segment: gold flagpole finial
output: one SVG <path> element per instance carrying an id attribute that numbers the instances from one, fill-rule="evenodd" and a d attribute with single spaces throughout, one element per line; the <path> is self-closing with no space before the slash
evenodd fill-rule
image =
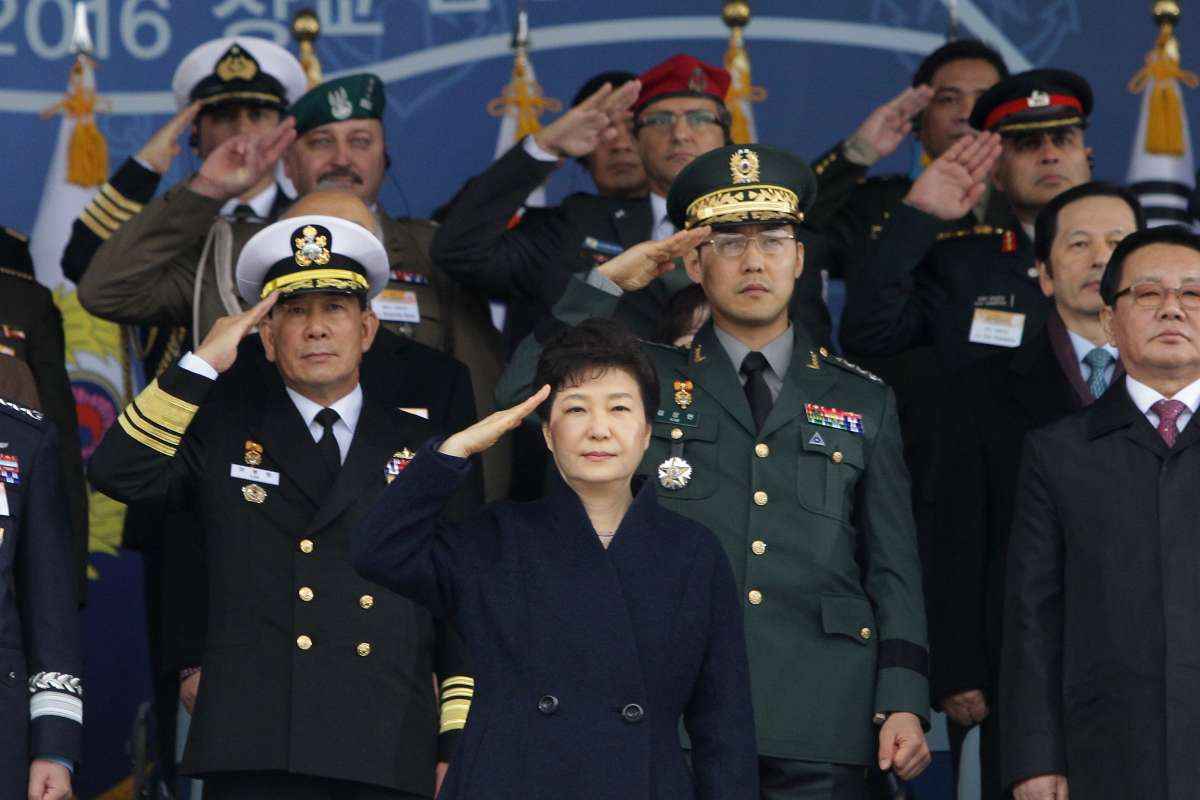
<path id="1" fill-rule="evenodd" d="M 314 9 L 302 9 L 296 13 L 293 19 L 291 29 L 292 36 L 298 44 L 300 62 L 308 80 L 308 88 L 312 88 L 323 82 L 322 68 L 319 60 L 316 55 L 314 43 L 320 34 L 321 28 L 320 21 Z"/>
<path id="2" fill-rule="evenodd" d="M 556 99 L 544 96 L 542 88 L 532 75 L 532 68 L 528 59 L 529 33 L 528 15 L 524 8 L 520 8 L 516 17 L 512 42 L 514 53 L 514 63 L 511 77 L 501 96 L 490 101 L 486 107 L 489 114 L 500 118 L 515 109 L 517 120 L 516 138 L 519 140 L 540 130 L 540 116 L 547 111 L 556 113 L 562 109 L 562 103 Z"/>
<path id="3" fill-rule="evenodd" d="M 729 44 L 724 59 L 725 69 L 729 72 L 731 80 L 725 103 L 731 115 L 730 134 L 733 142 L 740 144 L 751 142 L 754 138 L 751 128 L 749 104 L 761 102 L 766 98 L 766 89 L 752 85 L 750 61 L 745 48 L 743 30 L 752 19 L 749 0 L 725 0 L 722 9 L 722 19 L 730 30 Z"/>
<path id="4" fill-rule="evenodd" d="M 61 112 L 75 121 L 68 145 L 66 176 L 68 182 L 85 187 L 99 186 L 108 177 L 108 150 L 106 141 L 96 124 L 95 116 L 97 112 L 110 110 L 110 104 L 98 97 L 95 78 L 96 61 L 92 58 L 93 42 L 88 25 L 86 2 L 76 2 L 74 8 L 74 25 L 71 36 L 71 51 L 77 55 L 70 71 L 67 90 L 63 98 L 41 113 L 43 120 Z"/>

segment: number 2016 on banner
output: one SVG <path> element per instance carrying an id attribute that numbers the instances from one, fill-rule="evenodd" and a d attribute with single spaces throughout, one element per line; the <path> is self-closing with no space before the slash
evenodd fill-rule
<path id="1" fill-rule="evenodd" d="M 166 52 L 171 42 L 171 27 L 164 13 L 170 10 L 172 0 L 87 0 L 89 26 L 97 59 L 104 59 L 110 56 L 116 34 L 120 46 L 130 55 L 139 60 L 152 60 Z M 55 60 L 70 55 L 74 20 L 74 0 L 0 0 L 0 57 L 11 57 L 23 54 L 22 42 L 34 56 L 47 60 Z"/>

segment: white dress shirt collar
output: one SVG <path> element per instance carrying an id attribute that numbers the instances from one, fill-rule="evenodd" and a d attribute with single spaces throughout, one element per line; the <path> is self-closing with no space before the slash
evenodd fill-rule
<path id="1" fill-rule="evenodd" d="M 248 205 L 253 209 L 255 216 L 262 220 L 268 220 L 278 192 L 278 185 L 273 181 L 268 187 L 247 201 L 240 198 L 234 198 L 226 202 L 220 210 L 220 216 L 228 218 L 232 218 L 237 207 L 241 205 Z"/>
<path id="2" fill-rule="evenodd" d="M 1151 408 L 1155 402 L 1166 398 L 1156 390 L 1138 381 L 1127 374 L 1126 379 L 1126 386 L 1128 394 L 1140 412 L 1144 414 L 1153 427 L 1157 429 L 1159 422 L 1159 417 Z M 1184 403 L 1187 408 L 1178 418 L 1176 426 L 1181 433 L 1200 405 L 1200 380 L 1197 380 L 1176 393 L 1173 398 Z"/>
<path id="3" fill-rule="evenodd" d="M 341 457 L 344 464 L 362 409 L 363 397 L 361 385 L 356 385 L 352 391 L 329 406 L 339 414 L 339 420 L 333 424 L 333 431 L 338 443 Z M 324 433 L 324 429 L 315 419 L 323 406 L 303 396 L 289 387 L 285 387 L 288 395 L 298 411 L 315 442 L 319 441 Z"/>

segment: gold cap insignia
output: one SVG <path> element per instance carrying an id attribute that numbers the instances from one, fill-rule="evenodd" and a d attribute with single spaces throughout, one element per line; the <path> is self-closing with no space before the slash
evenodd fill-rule
<path id="1" fill-rule="evenodd" d="M 258 75 L 259 68 L 256 62 L 240 46 L 235 44 L 226 52 L 218 62 L 215 69 L 215 73 L 222 82 L 229 82 L 235 80 L 250 81 Z"/>
<path id="2" fill-rule="evenodd" d="M 688 86 L 690 91 L 698 93 L 704 93 L 707 86 L 707 79 L 704 71 L 702 67 L 696 66 L 692 72 L 690 77 Z"/>
<path id="3" fill-rule="evenodd" d="M 1030 108 L 1038 108 L 1050 106 L 1050 96 L 1046 91 L 1036 90 L 1031 93 L 1027 99 L 1027 106 Z"/>
<path id="4" fill-rule="evenodd" d="M 731 155 L 730 162 L 731 180 L 735 184 L 757 183 L 760 179 L 760 168 L 758 154 L 747 148 L 740 148 Z"/>
<path id="5" fill-rule="evenodd" d="M 330 257 L 330 252 L 328 248 L 328 236 L 319 232 L 317 227 L 310 225 L 304 227 L 294 239 L 295 254 L 294 259 L 297 265 L 301 267 L 307 267 L 313 264 L 323 266 L 329 263 Z"/>

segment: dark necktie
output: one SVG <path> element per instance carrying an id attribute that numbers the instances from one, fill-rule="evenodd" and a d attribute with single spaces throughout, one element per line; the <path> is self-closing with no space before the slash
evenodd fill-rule
<path id="1" fill-rule="evenodd" d="M 340 470 L 341 464 L 340 450 L 332 427 L 340 418 L 337 412 L 330 408 L 323 408 L 315 417 L 316 421 L 321 425 L 324 430 L 322 437 L 317 443 L 322 459 L 332 478 L 336 478 Z"/>
<path id="2" fill-rule="evenodd" d="M 257 215 L 252 206 L 243 203 L 236 206 L 233 212 L 233 216 L 236 221 L 243 222 L 251 221 L 257 219 Z"/>
<path id="3" fill-rule="evenodd" d="M 1155 402 L 1150 409 L 1159 417 L 1158 432 L 1168 447 L 1173 447 L 1178 434 L 1177 421 L 1187 407 L 1183 402 L 1172 399 L 1163 399 Z"/>
<path id="4" fill-rule="evenodd" d="M 760 432 L 773 405 L 773 399 L 764 377 L 764 372 L 769 366 L 765 357 L 761 352 L 753 351 L 746 355 L 739 370 L 746 378 L 744 389 L 755 423 L 756 429 Z"/>

